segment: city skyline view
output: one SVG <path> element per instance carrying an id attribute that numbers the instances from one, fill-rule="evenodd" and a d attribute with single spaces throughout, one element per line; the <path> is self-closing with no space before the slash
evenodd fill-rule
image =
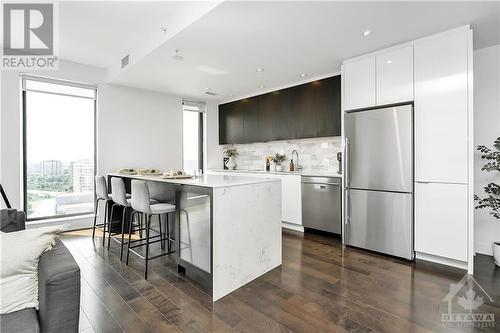
<path id="1" fill-rule="evenodd" d="M 39 82 L 36 89 L 43 89 L 47 84 L 47 92 L 27 91 L 25 96 L 26 110 L 26 187 L 27 191 L 26 198 L 28 219 L 33 219 L 92 212 L 94 208 L 94 119 L 95 103 L 94 99 L 63 95 L 53 92 L 54 84 Z M 65 92 L 63 84 L 58 86 L 62 89 L 61 93 Z"/>

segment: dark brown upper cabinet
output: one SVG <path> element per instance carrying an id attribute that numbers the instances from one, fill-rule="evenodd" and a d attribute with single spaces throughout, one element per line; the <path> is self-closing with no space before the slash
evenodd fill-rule
<path id="1" fill-rule="evenodd" d="M 341 135 L 340 119 L 341 115 L 341 82 L 340 75 L 249 98 L 219 105 L 219 144 L 265 142 L 269 141 L 334 136 Z"/>
<path id="2" fill-rule="evenodd" d="M 244 138 L 244 133 L 243 112 L 239 105 L 238 101 L 218 106 L 219 108 L 219 144 L 240 143 L 245 143 Z"/>

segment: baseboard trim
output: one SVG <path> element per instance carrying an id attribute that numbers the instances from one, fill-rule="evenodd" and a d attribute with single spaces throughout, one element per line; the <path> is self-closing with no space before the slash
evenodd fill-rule
<path id="1" fill-rule="evenodd" d="M 303 233 L 304 231 L 304 227 L 301 225 L 294 224 L 282 221 L 282 228 L 290 229 L 291 230 L 298 231 Z"/>
<path id="2" fill-rule="evenodd" d="M 465 262 L 453 259 L 446 258 L 434 255 L 418 252 L 416 252 L 416 259 L 433 262 L 436 263 L 443 265 L 454 267 L 461 269 L 466 270 L 468 269 L 468 265 L 467 262 Z"/>
<path id="3" fill-rule="evenodd" d="M 482 242 L 475 242 L 474 246 L 476 254 L 477 253 L 484 254 L 484 255 L 493 256 L 492 247 L 492 243 Z"/>
<path id="4" fill-rule="evenodd" d="M 94 214 L 89 215 L 75 216 L 50 219 L 26 222 L 26 229 L 29 229 L 41 227 L 61 225 L 66 225 L 66 231 L 70 231 L 89 228 L 93 227 Z"/>

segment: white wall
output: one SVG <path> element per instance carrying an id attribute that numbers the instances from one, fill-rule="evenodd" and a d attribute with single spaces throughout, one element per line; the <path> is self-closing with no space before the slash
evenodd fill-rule
<path id="1" fill-rule="evenodd" d="M 165 169 L 169 168 L 182 169 L 182 98 L 155 92 L 111 85 L 105 85 L 99 92 L 98 108 L 99 112 L 98 119 L 98 174 L 105 174 L 110 171 L 123 167 L 137 168 L 141 167 Z"/>
<path id="2" fill-rule="evenodd" d="M 207 154 L 206 159 L 206 169 L 218 169 L 222 168 L 222 150 L 219 145 L 218 137 L 218 103 L 214 102 L 208 102 L 207 105 L 206 128 L 206 150 Z"/>
<path id="3" fill-rule="evenodd" d="M 98 84 L 98 98 L 97 135 L 98 139 L 97 172 L 102 174 L 120 167 L 147 167 L 167 169 L 171 168 L 178 169 L 182 167 L 182 110 L 181 97 L 138 89 L 109 85 L 105 83 L 106 73 L 104 69 L 68 62 L 61 61 L 58 71 L 36 71 L 34 74 L 63 79 Z M 21 128 L 22 124 L 19 73 L 14 71 L 1 71 L 1 82 L 0 173 L 0 181 L 4 186 L 13 207 L 20 208 L 22 201 L 22 135 Z"/>
<path id="4" fill-rule="evenodd" d="M 474 145 L 484 145 L 491 146 L 494 140 L 500 136 L 500 45 L 494 46 L 474 51 Z M 475 210 L 474 218 L 475 226 L 474 234 L 475 240 L 475 248 L 476 252 L 492 255 L 491 242 L 500 240 L 500 221 L 495 219 L 485 210 Z M 500 174 L 493 172 L 487 172 L 480 170 L 484 163 L 480 158 L 480 153 L 475 151 L 474 176 L 474 192 L 480 196 L 484 195 L 483 187 L 489 183 L 494 182 L 500 185 Z"/>

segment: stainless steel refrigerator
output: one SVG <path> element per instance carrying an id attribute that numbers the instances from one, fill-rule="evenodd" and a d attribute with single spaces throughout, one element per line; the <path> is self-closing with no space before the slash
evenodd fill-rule
<path id="1" fill-rule="evenodd" d="M 348 245 L 367 249 L 412 260 L 414 256 L 413 237 L 413 105 L 407 104 L 398 106 L 347 112 L 345 116 L 345 182 L 346 186 L 345 215 L 345 240 Z"/>

